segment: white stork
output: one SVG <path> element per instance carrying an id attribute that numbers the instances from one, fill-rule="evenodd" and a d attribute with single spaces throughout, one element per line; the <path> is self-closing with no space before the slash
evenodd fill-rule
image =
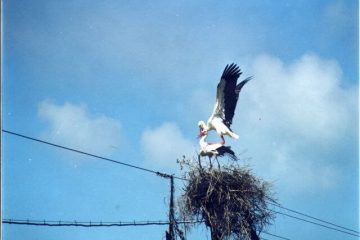
<path id="1" fill-rule="evenodd" d="M 240 137 L 232 131 L 230 127 L 232 123 L 233 118 L 240 91 L 247 82 L 253 78 L 249 77 L 237 84 L 237 80 L 242 73 L 240 69 L 236 64 L 232 63 L 232 64 L 226 66 L 224 70 L 217 88 L 216 102 L 214 108 L 213 112 L 208 121 L 206 125 L 204 121 L 199 121 L 198 125 L 200 129 L 200 135 L 202 131 L 206 131 L 215 130 L 222 140 L 222 146 L 225 142 L 223 135 L 228 135 L 234 139 L 238 139 Z"/>
<path id="2" fill-rule="evenodd" d="M 206 141 L 207 135 L 207 131 L 204 130 L 200 132 L 200 156 L 208 156 L 210 163 L 210 167 L 212 167 L 211 158 L 214 156 L 220 169 L 220 165 L 217 158 L 218 156 L 222 157 L 222 156 L 226 155 L 231 158 L 231 159 L 236 161 L 237 159 L 236 155 L 235 155 L 234 151 L 231 150 L 230 146 L 223 146 L 224 142 L 218 143 L 207 143 Z"/>

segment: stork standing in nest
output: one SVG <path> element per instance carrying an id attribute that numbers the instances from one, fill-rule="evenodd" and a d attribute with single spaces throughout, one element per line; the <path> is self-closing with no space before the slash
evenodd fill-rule
<path id="1" fill-rule="evenodd" d="M 238 79 L 242 73 L 240 69 L 236 64 L 232 63 L 232 64 L 226 66 L 224 70 L 217 88 L 216 101 L 213 112 L 208 120 L 206 125 L 204 121 L 199 121 L 198 125 L 200 129 L 200 135 L 202 131 L 206 132 L 214 129 L 221 138 L 222 146 L 225 142 L 224 135 L 228 135 L 234 139 L 238 139 L 240 137 L 232 131 L 230 127 L 231 126 L 240 92 L 242 88 L 253 77 L 249 77 L 237 84 Z"/>
<path id="2" fill-rule="evenodd" d="M 210 168 L 212 168 L 212 163 L 210 158 L 215 157 L 216 161 L 220 170 L 220 165 L 218 160 L 217 157 L 219 156 L 221 157 L 226 155 L 233 160 L 237 160 L 237 158 L 234 152 L 235 151 L 232 151 L 230 146 L 224 146 L 224 142 L 216 143 L 210 143 L 206 142 L 207 135 L 207 131 L 203 130 L 204 131 L 201 131 L 199 136 L 200 138 L 200 148 L 201 146 L 200 152 L 200 156 L 208 156 L 210 164 Z M 199 163 L 201 167 L 200 159 L 199 157 Z"/>

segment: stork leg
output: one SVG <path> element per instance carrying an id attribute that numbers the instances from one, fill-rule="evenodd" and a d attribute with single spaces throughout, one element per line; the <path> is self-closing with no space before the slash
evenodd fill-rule
<path id="1" fill-rule="evenodd" d="M 212 165 L 211 158 L 209 155 L 209 158 L 210 168 L 208 169 L 212 169 Z"/>
<path id="2" fill-rule="evenodd" d="M 201 159 L 199 154 L 198 157 L 198 161 L 200 169 L 202 169 L 201 163 Z"/>
<path id="3" fill-rule="evenodd" d="M 224 145 L 225 144 L 225 140 L 223 135 L 221 135 L 221 140 L 220 144 Z"/>
<path id="4" fill-rule="evenodd" d="M 218 166 L 218 167 L 220 171 L 220 165 L 217 157 L 214 158 L 216 159 Z"/>

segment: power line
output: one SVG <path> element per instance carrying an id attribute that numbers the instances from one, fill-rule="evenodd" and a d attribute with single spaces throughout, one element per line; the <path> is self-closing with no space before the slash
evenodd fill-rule
<path id="1" fill-rule="evenodd" d="M 171 176 L 170 174 L 164 173 L 157 171 L 141 167 L 123 162 L 116 160 L 108 158 L 93 154 L 83 151 L 53 143 L 35 138 L 31 137 L 21 134 L 3 129 L 2 130 L 3 132 L 20 137 L 30 140 L 49 145 L 55 147 L 70 151 L 89 156 L 100 159 L 106 161 L 118 164 L 129 167 L 148 172 L 153 173 L 159 176 L 167 178 L 170 178 Z M 174 176 L 174 178 L 176 178 L 182 180 L 186 180 L 186 179 Z"/>
<path id="2" fill-rule="evenodd" d="M 316 225 L 333 230 L 344 233 L 350 235 L 358 237 L 360 237 L 360 235 L 358 234 L 351 233 L 346 231 L 342 230 L 332 227 L 312 221 L 308 220 L 298 217 L 288 214 L 285 213 L 272 210 L 270 211 L 274 211 L 272 212 L 279 214 L 292 218 L 309 223 Z"/>
<path id="3" fill-rule="evenodd" d="M 135 226 L 158 225 L 169 225 L 170 221 L 164 221 L 160 220 L 156 221 L 152 220 L 142 221 L 111 221 L 113 222 L 107 221 L 66 221 L 58 220 L 60 221 L 48 220 L 33 220 L 25 219 L 27 220 L 21 219 L 3 219 L 1 223 L 8 224 L 24 225 L 43 226 L 56 227 L 63 226 L 86 227 L 110 227 Z M 176 221 L 177 224 L 184 224 L 198 223 L 198 221 Z"/>
<path id="4" fill-rule="evenodd" d="M 64 226 L 69 227 L 67 226 L 82 227 L 111 227 L 118 226 L 116 227 L 129 226 L 137 226 L 158 225 L 167 225 L 170 223 L 166 221 L 144 221 L 122 222 L 93 222 L 89 221 L 89 222 L 67 221 L 49 221 L 43 220 L 45 221 L 33 220 L 22 220 L 4 219 L 1 223 L 10 224 L 23 225 L 42 226 L 55 227 Z"/>
<path id="5" fill-rule="evenodd" d="M 280 208 L 288 211 L 291 212 L 307 217 L 311 219 L 316 220 L 320 222 L 322 222 L 336 227 L 339 228 L 352 232 L 359 234 L 360 232 L 346 227 L 344 227 L 334 223 L 320 219 L 304 213 L 281 206 L 281 205 L 270 202 L 267 202 L 270 204 L 274 206 L 276 206 Z"/>
<path id="6" fill-rule="evenodd" d="M 53 143 L 28 136 L 14 132 L 2 129 L 3 132 L 26 139 L 30 140 L 49 145 L 55 147 L 74 152 L 92 157 L 118 164 L 129 167 L 148 172 L 156 174 L 158 176 L 169 178 L 172 176 L 176 179 L 188 181 L 188 179 L 165 173 L 141 167 L 112 159 L 89 153 L 83 151 Z M 303 219 L 297 218 L 307 222 L 316 224 L 320 226 L 326 227 L 330 229 L 337 230 L 351 235 L 358 236 L 359 231 L 352 230 L 330 222 L 313 217 L 304 213 L 286 208 L 274 203 L 268 202 L 268 203 L 279 207 L 292 212 L 311 218 L 315 220 L 335 226 L 339 228 L 345 229 L 345 230 L 357 233 L 358 234 L 354 234 L 334 228 L 328 226 Z M 277 213 L 285 215 L 285 213 Z M 293 216 L 291 217 L 298 218 Z"/>
<path id="7" fill-rule="evenodd" d="M 262 233 L 263 233 L 270 236 L 276 237 L 280 239 L 288 240 L 292 240 L 291 239 L 277 235 L 263 231 Z"/>
<path id="8" fill-rule="evenodd" d="M 86 228 L 95 227 L 115 227 L 138 226 L 161 225 L 169 225 L 170 221 L 128 221 L 124 222 L 120 221 L 116 222 L 90 221 L 87 222 L 83 221 L 62 221 L 46 220 L 12 219 L 3 219 L 2 222 L 3 224 L 24 225 L 36 226 L 51 227 L 88 227 Z M 291 240 L 291 239 L 263 231 L 262 233 L 281 239 L 287 240 Z M 204 221 L 176 221 L 177 224 L 182 224 L 186 223 L 189 224 L 196 223 L 200 223 Z"/>

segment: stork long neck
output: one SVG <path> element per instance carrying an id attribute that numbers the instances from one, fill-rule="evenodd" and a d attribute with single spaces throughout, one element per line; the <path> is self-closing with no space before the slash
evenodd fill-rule
<path id="1" fill-rule="evenodd" d="M 207 144 L 205 140 L 206 140 L 207 136 L 207 134 L 206 134 L 202 136 L 201 135 L 200 141 L 200 145 L 201 147 L 205 147 Z"/>

